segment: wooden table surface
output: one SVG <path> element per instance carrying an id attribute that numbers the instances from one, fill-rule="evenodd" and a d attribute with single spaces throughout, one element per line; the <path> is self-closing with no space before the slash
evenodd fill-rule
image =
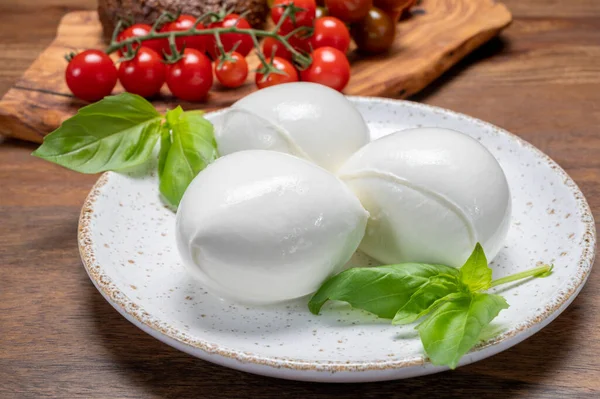
<path id="1" fill-rule="evenodd" d="M 146 335 L 124 319 L 100 296 L 89 280 L 80 261 L 75 237 L 80 207 L 96 176 L 80 175 L 29 156 L 35 145 L 8 140 L 0 145 L 0 398 L 129 398 L 246 397 L 269 398 L 292 397 L 474 397 L 591 398 L 600 394 L 600 272 L 593 272 L 581 294 L 565 312 L 541 332 L 513 348 L 481 362 L 450 372 L 402 381 L 352 385 L 314 384 L 277 380 L 226 369 L 185 355 Z M 600 220 L 600 0 L 504 0 L 514 14 L 514 23 L 500 38 L 488 43 L 414 100 L 445 107 L 489 121 L 528 140 L 558 162 L 580 186 L 589 201 L 596 220 Z M 60 17 L 69 10 L 95 7 L 95 0 L 1 0 L 0 5 L 0 96 L 51 40 Z"/>

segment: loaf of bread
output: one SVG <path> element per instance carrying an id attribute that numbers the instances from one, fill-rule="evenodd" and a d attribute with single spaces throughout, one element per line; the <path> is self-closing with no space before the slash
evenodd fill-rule
<path id="1" fill-rule="evenodd" d="M 102 24 L 105 38 L 109 40 L 119 18 L 131 18 L 137 23 L 146 23 L 151 25 L 164 10 L 174 13 L 180 11 L 185 14 L 199 16 L 207 12 L 219 12 L 223 7 L 239 14 L 246 13 L 245 17 L 253 27 L 258 28 L 262 27 L 266 19 L 269 9 L 266 0 L 98 0 L 98 8 L 99 18 Z"/>

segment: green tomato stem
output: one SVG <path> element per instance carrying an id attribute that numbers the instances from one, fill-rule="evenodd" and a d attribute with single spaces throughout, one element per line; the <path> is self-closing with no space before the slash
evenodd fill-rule
<path id="1" fill-rule="evenodd" d="M 286 19 L 289 18 L 292 11 L 292 8 L 290 7 L 286 7 L 280 19 L 277 24 L 272 31 L 276 33 L 280 31 L 279 30 Z"/>
<path id="2" fill-rule="evenodd" d="M 545 265 L 538 267 L 521 272 L 511 275 L 492 281 L 491 287 L 496 287 L 496 286 L 527 278 L 532 277 L 545 277 L 549 275 L 553 269 L 553 265 Z"/>
<path id="3" fill-rule="evenodd" d="M 220 56 L 224 56 L 226 53 L 226 52 L 222 43 L 219 32 L 217 32 L 213 35 L 215 36 L 215 40 L 219 53 Z"/>
<path id="4" fill-rule="evenodd" d="M 121 31 L 123 26 L 123 20 L 121 19 L 119 19 L 113 32 L 111 39 L 111 43 L 113 43 L 117 41 L 118 35 Z"/>
<path id="5" fill-rule="evenodd" d="M 142 42 L 146 40 L 192 36 L 211 35 L 230 33 L 238 33 L 258 37 L 270 37 L 277 40 L 298 60 L 302 67 L 307 67 L 311 62 L 310 57 L 306 56 L 294 48 L 288 41 L 288 37 L 279 35 L 276 30 L 269 31 L 257 29 L 243 29 L 236 26 L 226 27 L 220 27 L 205 29 L 197 29 L 195 24 L 189 29 L 184 31 L 156 32 L 158 21 L 150 32 L 146 35 L 134 37 L 117 42 L 116 39 L 121 28 L 120 25 L 115 31 L 110 44 L 104 52 L 110 54 L 127 45 Z M 289 18 L 290 11 L 286 9 L 280 21 Z M 256 50 L 260 57 L 262 54 L 257 42 L 255 42 Z M 198 19 L 200 20 L 205 19 L 205 14 Z"/>

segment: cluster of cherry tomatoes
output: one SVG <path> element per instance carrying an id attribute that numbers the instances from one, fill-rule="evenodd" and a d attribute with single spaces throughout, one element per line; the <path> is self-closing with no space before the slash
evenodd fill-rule
<path id="1" fill-rule="evenodd" d="M 279 28 L 277 34 L 288 37 L 293 31 L 298 31 L 302 27 L 311 28 L 313 34 L 309 35 L 299 32 L 289 37 L 289 42 L 295 50 L 303 54 L 310 54 L 311 64 L 297 69 L 294 64 L 294 55 L 280 42 L 274 38 L 270 37 L 265 38 L 262 44 L 262 52 L 269 60 L 275 68 L 286 74 L 272 73 L 266 79 L 258 72 L 256 82 L 259 88 L 277 84 L 302 80 L 326 85 L 340 91 L 346 86 L 350 78 L 350 65 L 346 55 L 351 41 L 349 31 L 344 22 L 334 17 L 324 16 L 317 18 L 316 14 L 317 6 L 315 0 L 274 0 L 271 10 L 271 16 L 274 22 Z M 292 7 L 296 9 L 293 13 L 293 18 L 286 18 L 281 24 L 280 21 L 285 14 L 286 7 L 293 1 Z"/>
<path id="2" fill-rule="evenodd" d="M 136 44 L 131 45 L 136 54 L 132 58 L 121 61 L 118 68 L 107 54 L 98 50 L 86 50 L 71 58 L 66 70 L 66 83 L 75 96 L 88 101 L 96 101 L 111 93 L 118 79 L 126 91 L 146 97 L 152 97 L 158 93 L 165 82 L 172 94 L 181 99 L 189 101 L 199 101 L 205 98 L 213 83 L 213 64 L 210 57 L 218 61 L 219 55 L 215 37 L 212 35 L 183 36 L 175 39 L 178 56 L 174 63 L 164 63 L 163 54 L 172 54 L 172 49 L 167 38 L 144 40 L 139 49 Z M 235 51 L 228 54 L 224 62 L 215 61 L 214 70 L 217 79 L 226 87 L 237 87 L 244 83 L 248 74 L 248 66 L 245 57 L 254 46 L 250 35 L 235 33 L 228 33 L 220 36 L 223 48 L 229 52 L 236 46 Z M 211 23 L 205 27 L 201 22 L 196 25 L 196 29 L 236 26 L 243 29 L 249 29 L 250 25 L 246 19 L 236 14 L 229 14 L 219 21 Z M 158 31 L 159 33 L 190 30 L 196 22 L 196 17 L 189 15 L 180 15 L 176 20 L 164 24 Z M 138 23 L 123 30 L 117 37 L 117 42 L 136 37 L 143 37 L 149 35 L 152 29 L 150 25 Z M 127 50 L 124 46 L 118 53 L 123 56 L 127 54 Z"/>
<path id="3" fill-rule="evenodd" d="M 360 51 L 371 54 L 380 53 L 388 50 L 393 44 L 396 32 L 396 22 L 402 13 L 415 4 L 417 0 L 317 0 L 321 3 L 317 13 L 336 17 L 350 25 L 351 35 Z"/>
<path id="4" fill-rule="evenodd" d="M 157 95 L 165 83 L 174 96 L 187 101 L 202 101 L 213 85 L 213 73 L 222 86 L 232 88 L 239 87 L 246 81 L 249 71 L 246 57 L 256 44 L 249 33 L 228 32 L 217 35 L 211 34 L 175 37 L 175 46 L 165 37 L 148 39 L 133 43 L 118 50 L 123 58 L 117 68 L 111 58 L 104 52 L 97 50 L 87 50 L 71 57 L 66 70 L 66 83 L 75 96 L 88 101 L 96 101 L 111 93 L 118 79 L 126 91 L 146 97 Z M 323 84 L 341 91 L 350 80 L 350 65 L 346 56 L 352 37 L 361 51 L 378 52 L 386 50 L 394 40 L 395 23 L 390 16 L 373 6 L 373 1 L 394 6 L 414 0 L 324 0 L 325 8 L 317 7 L 316 0 L 274 0 L 271 10 L 272 19 L 279 28 L 273 35 L 264 37 L 260 54 L 263 64 L 256 72 L 255 83 L 258 88 L 302 80 Z M 157 32 L 162 33 L 183 31 L 208 29 L 236 27 L 240 29 L 252 29 L 247 20 L 238 14 L 228 14 L 206 25 L 197 22 L 196 16 L 180 15 L 176 19 L 161 26 Z M 135 24 L 118 33 L 117 42 L 133 38 L 152 36 L 152 26 L 145 24 Z M 286 38 L 293 52 L 276 38 L 274 34 Z M 309 55 L 310 63 L 300 64 L 298 55 Z"/>

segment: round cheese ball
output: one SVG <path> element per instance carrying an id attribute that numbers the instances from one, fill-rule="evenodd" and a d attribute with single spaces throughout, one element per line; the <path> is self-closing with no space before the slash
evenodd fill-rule
<path id="1" fill-rule="evenodd" d="M 316 291 L 327 277 L 340 270 L 356 250 L 364 234 L 368 215 L 349 188 L 331 173 L 309 162 L 290 155 L 272 151 L 251 150 L 234 153 L 218 159 L 199 174 L 192 182 L 183 197 L 178 210 L 176 232 L 178 247 L 184 263 L 206 288 L 225 298 L 244 303 L 259 304 L 273 303 L 303 296 Z"/>
<path id="2" fill-rule="evenodd" d="M 334 173 L 346 159 L 370 140 L 367 126 L 359 112 L 350 101 L 337 91 L 322 85 L 305 82 L 296 82 L 265 88 L 246 96 L 235 103 L 223 116 L 222 123 L 217 125 L 215 135 L 220 155 L 224 155 L 243 150 L 256 149 L 272 150 L 291 154 L 311 161 Z"/>
<path id="3" fill-rule="evenodd" d="M 439 128 L 417 128 L 394 133 L 372 142 L 353 155 L 339 171 L 339 176 L 354 192 L 370 215 L 366 233 L 360 247 L 365 253 L 386 264 L 409 262 L 435 263 L 458 267 L 463 266 L 478 241 L 483 247 L 490 262 L 500 250 L 508 230 L 511 210 L 511 197 L 506 178 L 499 164 L 491 153 L 476 140 L 464 134 L 452 130 Z"/>

